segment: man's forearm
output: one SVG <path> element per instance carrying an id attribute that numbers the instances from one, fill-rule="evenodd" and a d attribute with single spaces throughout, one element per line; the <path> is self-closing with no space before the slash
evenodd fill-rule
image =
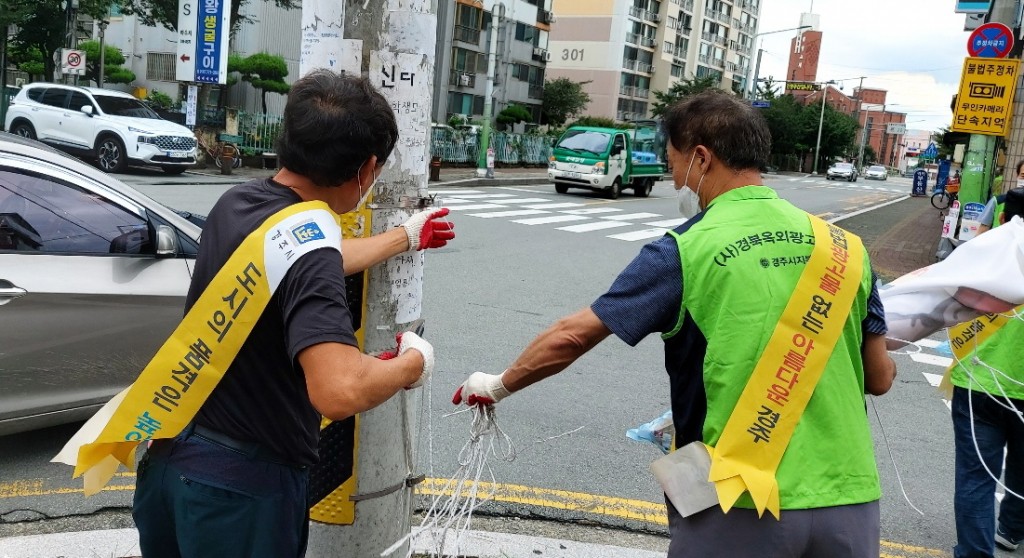
<path id="1" fill-rule="evenodd" d="M 560 320 L 536 337 L 502 376 L 502 382 L 508 391 L 515 392 L 563 370 L 596 345 L 611 333 L 592 311 L 588 308 Z"/>
<path id="2" fill-rule="evenodd" d="M 408 237 L 404 228 L 397 227 L 383 233 L 366 238 L 357 238 L 345 239 L 342 246 L 344 270 L 346 276 L 358 273 L 399 254 L 408 250 Z"/>

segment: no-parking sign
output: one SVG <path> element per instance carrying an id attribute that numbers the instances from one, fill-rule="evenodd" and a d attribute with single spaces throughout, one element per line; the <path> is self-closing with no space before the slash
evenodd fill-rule
<path id="1" fill-rule="evenodd" d="M 970 57 L 993 58 L 1004 58 L 1012 49 L 1014 42 L 1013 33 L 1005 24 L 992 22 L 984 24 L 972 32 L 969 38 L 967 47 Z"/>
<path id="2" fill-rule="evenodd" d="M 61 71 L 63 74 L 76 75 L 84 75 L 86 64 L 86 54 L 84 50 L 61 49 Z"/>

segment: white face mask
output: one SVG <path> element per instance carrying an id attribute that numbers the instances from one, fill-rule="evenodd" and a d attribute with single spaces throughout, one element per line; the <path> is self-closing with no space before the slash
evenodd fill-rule
<path id="1" fill-rule="evenodd" d="M 1017 187 L 1020 188 L 1024 188 L 1024 178 L 1018 178 L 1017 181 Z"/>
<path id="2" fill-rule="evenodd" d="M 357 177 L 358 184 L 361 195 L 356 207 L 362 207 L 366 202 L 374 186 L 379 178 L 379 174 L 375 175 L 373 180 L 368 187 L 364 193 L 362 189 L 361 180 L 361 166 Z"/>
<path id="3" fill-rule="evenodd" d="M 702 173 L 696 192 L 690 188 L 686 182 L 686 177 L 688 177 L 694 161 L 696 153 L 692 157 L 685 176 L 684 177 L 684 183 L 677 192 L 677 197 L 679 212 L 687 219 L 691 219 L 702 211 L 700 204 L 699 192 L 704 178 Z"/>

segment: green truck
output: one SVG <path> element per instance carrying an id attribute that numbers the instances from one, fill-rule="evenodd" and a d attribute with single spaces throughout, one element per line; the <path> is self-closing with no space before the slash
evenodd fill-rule
<path id="1" fill-rule="evenodd" d="M 618 199 L 623 189 L 631 188 L 637 197 L 648 197 L 656 181 L 661 181 L 665 173 L 664 154 L 665 140 L 656 121 L 635 122 L 630 129 L 572 126 L 561 136 L 553 148 L 549 163 L 548 175 L 558 193 L 566 193 L 569 188 L 583 188 L 603 192 L 612 199 Z"/>

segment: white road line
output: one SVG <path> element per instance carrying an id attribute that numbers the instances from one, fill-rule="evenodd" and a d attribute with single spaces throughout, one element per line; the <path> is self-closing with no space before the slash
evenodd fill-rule
<path id="1" fill-rule="evenodd" d="M 916 342 L 917 345 L 928 348 L 932 348 L 932 349 L 936 348 L 942 344 L 942 341 L 937 341 L 930 339 L 926 338 L 920 340 Z"/>
<path id="2" fill-rule="evenodd" d="M 648 222 L 643 223 L 645 224 L 654 227 L 673 228 L 677 227 L 686 222 L 688 220 L 685 218 L 679 218 L 675 219 L 671 219 L 660 221 Z"/>
<path id="3" fill-rule="evenodd" d="M 475 194 L 481 194 L 485 193 L 484 191 L 468 189 L 455 189 L 451 190 L 430 190 L 430 194 L 443 195 L 450 195 Z"/>
<path id="4" fill-rule="evenodd" d="M 536 193 L 537 188 L 533 188 L 507 187 L 498 187 L 498 189 L 513 191 L 520 191 L 525 192 Z"/>
<path id="5" fill-rule="evenodd" d="M 517 197 L 513 194 L 490 194 L 482 193 L 480 194 L 458 195 L 453 195 L 453 197 L 464 199 L 483 199 L 506 198 L 513 198 Z"/>
<path id="6" fill-rule="evenodd" d="M 800 180 L 800 178 L 792 178 L 788 179 L 790 182 L 794 182 Z"/>
<path id="7" fill-rule="evenodd" d="M 633 213 L 631 214 L 611 215 L 603 217 L 603 219 L 620 220 L 637 220 L 654 218 L 663 216 L 659 214 L 647 213 Z"/>
<path id="8" fill-rule="evenodd" d="M 665 234 L 666 229 L 662 228 L 656 228 L 654 229 L 648 229 L 637 231 L 633 231 L 626 233 L 622 233 L 607 236 L 610 238 L 627 241 L 636 241 L 659 237 Z"/>
<path id="9" fill-rule="evenodd" d="M 550 199 L 540 198 L 524 198 L 522 199 L 516 199 L 515 203 L 523 204 L 530 203 L 555 203 L 555 201 Z M 505 200 L 502 200 L 502 203 L 509 203 Z"/>
<path id="10" fill-rule="evenodd" d="M 801 181 L 801 182 L 806 183 L 816 183 L 817 181 L 818 180 L 810 179 L 806 179 Z"/>
<path id="11" fill-rule="evenodd" d="M 593 207 L 595 208 L 590 208 L 560 211 L 563 213 L 581 215 L 599 214 L 603 213 L 618 212 L 622 211 L 622 209 L 607 207 Z"/>
<path id="12" fill-rule="evenodd" d="M 546 203 L 548 204 L 529 205 L 525 206 L 532 209 L 560 209 L 572 207 L 581 207 L 586 204 L 578 203 Z"/>
<path id="13" fill-rule="evenodd" d="M 943 375 L 937 374 L 926 373 L 922 373 L 931 386 L 936 387 L 940 385 Z"/>
<path id="14" fill-rule="evenodd" d="M 508 207 L 504 205 L 490 204 L 474 204 L 450 207 L 449 209 L 454 210 L 468 210 L 491 209 L 504 209 Z"/>
<path id="15" fill-rule="evenodd" d="M 560 230 L 579 233 L 605 229 L 626 226 L 630 226 L 632 223 L 609 221 L 597 221 L 583 224 L 557 228 L 557 230 Z"/>
<path id="16" fill-rule="evenodd" d="M 547 211 L 539 210 L 532 210 L 529 209 L 525 210 L 516 210 L 496 212 L 468 214 L 471 216 L 483 218 L 508 217 L 514 217 L 531 215 L 544 214 L 548 213 Z"/>
<path id="17" fill-rule="evenodd" d="M 921 363 L 945 367 L 948 367 L 953 361 L 951 358 L 924 353 L 911 353 L 909 356 L 916 362 Z"/>
<path id="18" fill-rule="evenodd" d="M 567 215 L 554 215 L 556 216 L 541 217 L 528 219 L 514 220 L 511 222 L 515 223 L 529 225 L 534 225 L 554 223 L 586 220 L 589 218 L 585 216 Z"/>

